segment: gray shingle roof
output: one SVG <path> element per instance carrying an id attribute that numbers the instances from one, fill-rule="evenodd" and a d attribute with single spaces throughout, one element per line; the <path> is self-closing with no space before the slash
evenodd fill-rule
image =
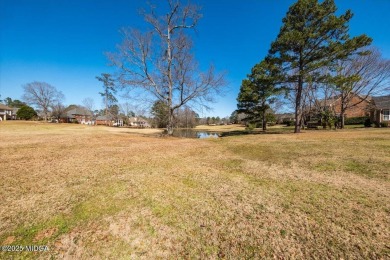
<path id="1" fill-rule="evenodd" d="M 372 99 L 374 102 L 375 107 L 379 109 L 390 109 L 390 95 L 386 96 L 373 97 Z"/>
<path id="2" fill-rule="evenodd" d="M 5 105 L 1 104 L 0 105 L 0 109 L 8 110 L 12 110 L 14 108 L 11 108 Z"/>
<path id="3" fill-rule="evenodd" d="M 74 108 L 68 111 L 67 110 L 67 114 L 68 116 L 73 115 L 81 115 L 92 116 L 91 112 L 86 109 L 78 107 L 76 108 Z"/>
<path id="4" fill-rule="evenodd" d="M 107 116 L 97 116 L 96 120 L 113 120 L 113 117 L 109 115 Z"/>

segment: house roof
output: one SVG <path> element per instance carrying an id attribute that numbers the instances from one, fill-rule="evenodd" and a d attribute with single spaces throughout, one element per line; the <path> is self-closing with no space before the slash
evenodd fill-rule
<path id="1" fill-rule="evenodd" d="M 148 120 L 142 117 L 130 117 L 129 120 L 130 123 L 135 123 L 148 124 Z"/>
<path id="2" fill-rule="evenodd" d="M 390 95 L 386 96 L 372 97 L 372 99 L 374 102 L 375 107 L 379 109 L 390 109 Z"/>
<path id="3" fill-rule="evenodd" d="M 113 117 L 109 115 L 107 116 L 97 116 L 96 120 L 113 120 Z"/>
<path id="4" fill-rule="evenodd" d="M 13 108 L 11 108 L 5 105 L 1 104 L 0 105 L 0 109 L 7 110 L 13 110 Z"/>
<path id="5" fill-rule="evenodd" d="M 77 107 L 72 109 L 68 111 L 67 110 L 67 114 L 68 116 L 75 115 L 81 115 L 92 116 L 92 113 L 86 109 L 79 107 Z"/>

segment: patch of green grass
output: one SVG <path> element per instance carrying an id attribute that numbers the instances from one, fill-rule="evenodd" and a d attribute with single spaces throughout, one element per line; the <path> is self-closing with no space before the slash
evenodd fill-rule
<path id="1" fill-rule="evenodd" d="M 197 188 L 199 186 L 198 182 L 194 180 L 191 176 L 188 176 L 183 179 L 183 184 L 191 188 Z"/>
<path id="2" fill-rule="evenodd" d="M 329 161 L 325 162 L 320 162 L 314 165 L 313 166 L 314 169 L 318 171 L 325 171 L 323 172 L 335 171 L 339 168 L 336 164 L 336 163 Z"/>
<path id="3" fill-rule="evenodd" d="M 132 205 L 133 201 L 129 198 L 122 198 L 120 199 L 116 198 L 116 194 L 123 191 L 125 184 L 119 182 L 110 185 L 109 187 L 96 191 L 94 196 L 92 196 L 88 199 L 75 205 L 72 209 L 70 213 L 66 214 L 63 213 L 49 217 L 46 221 L 18 227 L 15 231 L 6 233 L 0 237 L 0 241 L 11 235 L 16 237 L 16 240 L 11 244 L 16 245 L 29 245 L 37 242 L 42 243 L 46 243 L 49 241 L 53 241 L 61 235 L 69 232 L 73 228 L 91 221 L 101 219 L 106 216 L 114 215 Z M 56 231 L 49 237 L 45 237 L 39 241 L 35 241 L 37 234 L 49 229 L 55 229 Z"/>
<path id="4" fill-rule="evenodd" d="M 287 140 L 285 139 L 267 141 L 265 138 L 263 142 L 249 143 L 235 143 L 229 142 L 227 145 L 227 150 L 239 156 L 243 159 L 248 159 L 273 164 L 288 166 L 293 163 L 307 169 L 323 172 L 332 172 L 337 170 L 341 170 L 372 178 L 388 178 L 388 171 L 390 163 L 383 161 L 382 155 L 390 153 L 390 147 L 385 140 L 372 138 L 364 138 L 364 140 L 325 140 L 309 140 L 302 142 L 298 139 Z M 366 153 L 367 159 L 361 156 Z"/>
<path id="5" fill-rule="evenodd" d="M 346 171 L 356 173 L 354 174 L 359 174 L 371 177 L 372 175 L 373 177 L 373 173 L 370 167 L 367 167 L 367 164 L 360 162 L 356 160 L 349 160 L 345 162 L 344 167 Z"/>

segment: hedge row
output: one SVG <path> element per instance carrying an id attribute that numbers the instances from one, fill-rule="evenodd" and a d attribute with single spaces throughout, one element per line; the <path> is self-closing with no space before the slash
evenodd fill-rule
<path id="1" fill-rule="evenodd" d="M 361 124 L 363 125 L 366 121 L 369 118 L 365 116 L 366 117 L 357 117 L 345 118 L 344 124 L 347 125 L 356 125 Z"/>

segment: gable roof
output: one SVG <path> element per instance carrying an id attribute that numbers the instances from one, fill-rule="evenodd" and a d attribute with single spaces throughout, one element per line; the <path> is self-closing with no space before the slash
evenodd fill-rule
<path id="1" fill-rule="evenodd" d="M 92 116 L 92 113 L 86 109 L 79 107 L 77 107 L 72 109 L 68 111 L 67 110 L 67 115 L 81 115 Z"/>
<path id="2" fill-rule="evenodd" d="M 316 105 L 318 105 L 322 107 L 327 106 L 331 106 L 335 105 L 337 101 L 341 98 L 341 94 L 339 94 L 330 97 L 326 99 L 322 99 L 314 101 L 318 104 Z M 372 98 L 371 96 L 367 96 L 356 94 L 354 92 L 350 92 L 350 97 L 355 98 L 355 97 L 360 99 L 363 101 L 370 102 Z"/>
<path id="3" fill-rule="evenodd" d="M 108 115 L 106 116 L 97 116 L 96 120 L 113 120 L 113 116 Z"/>
<path id="4" fill-rule="evenodd" d="M 132 123 L 142 122 L 146 123 L 149 121 L 145 119 L 146 118 L 140 117 L 129 117 L 129 122 Z"/>
<path id="5" fill-rule="evenodd" d="M 0 109 L 7 110 L 13 110 L 13 108 L 11 108 L 5 105 L 1 104 L 0 105 Z"/>
<path id="6" fill-rule="evenodd" d="M 374 102 L 375 107 L 379 109 L 390 109 L 390 95 L 386 96 L 372 97 L 372 99 Z"/>

